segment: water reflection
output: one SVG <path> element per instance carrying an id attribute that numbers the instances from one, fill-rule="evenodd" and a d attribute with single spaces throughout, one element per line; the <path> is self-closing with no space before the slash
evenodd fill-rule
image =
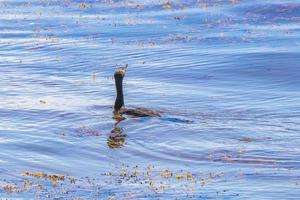
<path id="1" fill-rule="evenodd" d="M 111 129 L 111 134 L 109 136 L 107 140 L 107 143 L 108 147 L 112 149 L 121 148 L 125 145 L 125 140 L 127 136 L 124 132 L 124 130 L 123 128 L 118 126 L 121 121 L 125 119 L 126 118 L 116 118 L 114 115 L 114 120 L 115 118 L 116 122 L 114 125 L 112 131 Z"/>

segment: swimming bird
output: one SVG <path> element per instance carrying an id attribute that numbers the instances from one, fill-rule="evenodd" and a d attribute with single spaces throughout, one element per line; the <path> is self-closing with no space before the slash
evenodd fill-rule
<path id="1" fill-rule="evenodd" d="M 114 106 L 114 110 L 113 112 L 116 118 L 124 119 L 122 117 L 122 114 L 129 115 L 136 117 L 159 117 L 161 116 L 159 112 L 150 110 L 145 108 L 125 108 L 124 104 L 123 85 L 123 79 L 128 66 L 127 64 L 125 67 L 121 67 L 117 69 L 116 70 L 114 74 L 115 83 L 116 87 L 116 92 L 117 94 Z"/>

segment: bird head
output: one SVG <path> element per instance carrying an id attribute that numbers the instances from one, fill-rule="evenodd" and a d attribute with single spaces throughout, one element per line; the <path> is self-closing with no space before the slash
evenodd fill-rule
<path id="1" fill-rule="evenodd" d="M 114 74 L 114 77 L 117 78 L 123 78 L 125 75 L 126 70 L 127 70 L 128 65 L 127 63 L 125 67 L 121 67 L 117 68 Z"/>

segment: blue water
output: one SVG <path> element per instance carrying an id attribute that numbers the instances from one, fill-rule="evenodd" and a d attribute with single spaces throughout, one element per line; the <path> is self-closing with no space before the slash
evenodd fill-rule
<path id="1" fill-rule="evenodd" d="M 195 199 L 299 199 L 300 193 L 300 64 L 300 0 L 230 0 L 151 1 L 127 0 L 111 1 L 106 0 L 88 1 L 71 0 L 59 1 L 39 1 L 9 0 L 0 3 L 0 198 L 17 199 Z M 116 67 L 129 64 L 124 81 L 126 107 L 145 107 L 161 111 L 163 117 L 145 118 L 134 118 L 128 117 L 116 126 L 112 114 L 112 107 L 115 96 L 113 74 Z M 25 175 L 26 172 L 66 176 L 65 180 L 52 182 L 49 178 Z M 67 181 L 75 177 L 76 182 Z"/>

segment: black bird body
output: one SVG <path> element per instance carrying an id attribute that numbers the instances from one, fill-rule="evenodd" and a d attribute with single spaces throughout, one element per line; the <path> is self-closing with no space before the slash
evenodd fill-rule
<path id="1" fill-rule="evenodd" d="M 133 116 L 138 117 L 155 117 L 155 116 L 159 117 L 161 116 L 157 111 L 153 111 L 146 108 L 130 108 L 132 109 L 125 108 L 121 108 L 119 112 L 120 114 L 124 114 Z"/>
<path id="2" fill-rule="evenodd" d="M 126 67 L 122 67 L 117 69 L 115 72 L 114 76 L 115 80 L 116 90 L 117 94 L 114 106 L 114 114 L 117 115 L 123 115 L 121 114 L 130 115 L 136 117 L 157 117 L 161 116 L 159 112 L 150 110 L 145 108 L 125 108 L 124 105 L 123 85 L 123 78 L 124 78 L 127 67 L 127 64 Z"/>

